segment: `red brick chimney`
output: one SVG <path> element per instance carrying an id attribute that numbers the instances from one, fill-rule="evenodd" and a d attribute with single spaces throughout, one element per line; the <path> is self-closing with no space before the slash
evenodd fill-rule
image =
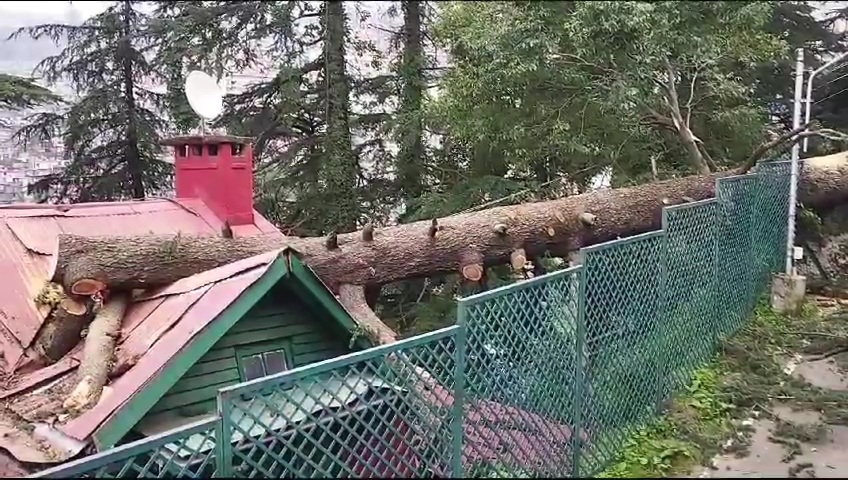
<path id="1" fill-rule="evenodd" d="M 182 136 L 164 140 L 163 145 L 174 146 L 175 188 L 177 198 L 199 198 L 222 220 L 233 226 L 253 223 L 253 191 L 252 150 L 249 138 L 226 136 Z"/>

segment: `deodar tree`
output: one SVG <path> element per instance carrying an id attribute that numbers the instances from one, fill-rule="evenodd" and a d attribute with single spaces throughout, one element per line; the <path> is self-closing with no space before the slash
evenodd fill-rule
<path id="1" fill-rule="evenodd" d="M 162 97 L 150 89 L 150 82 L 159 77 L 148 60 L 151 46 L 146 32 L 148 16 L 135 8 L 137 2 L 126 0 L 113 3 L 103 12 L 87 20 L 81 25 L 48 24 L 19 29 L 14 35 L 28 35 L 35 39 L 48 38 L 65 47 L 58 55 L 46 58 L 39 63 L 35 73 L 50 83 L 65 82 L 73 88 L 77 97 L 66 111 L 59 113 L 42 113 L 32 116 L 30 123 L 17 132 L 17 137 L 24 142 L 56 137 L 62 137 L 68 164 L 63 172 L 49 175 L 32 186 L 33 192 L 46 200 L 75 202 L 130 198 L 143 199 L 149 192 L 156 192 L 167 186 L 171 166 L 160 161 L 159 132 L 165 128 L 157 109 Z"/>
<path id="2" fill-rule="evenodd" d="M 25 110 L 47 104 L 56 104 L 61 102 L 61 98 L 46 88 L 29 79 L 7 74 L 0 74 L 0 109 L 8 111 Z"/>
<path id="3" fill-rule="evenodd" d="M 203 67 L 220 75 L 247 70 L 256 72 L 255 79 L 227 96 L 226 107 L 218 125 L 233 133 L 255 137 L 256 176 L 259 189 L 257 207 L 285 231 L 318 234 L 352 231 L 365 220 L 364 193 L 365 173 L 359 164 L 365 146 L 355 144 L 353 137 L 360 122 L 351 105 L 358 82 L 350 67 L 351 55 L 369 47 L 362 42 L 352 40 L 345 3 L 340 2 L 173 2 L 160 6 L 157 14 L 164 46 L 161 56 L 187 69 Z M 170 84 L 170 90 L 182 89 L 181 84 Z"/>
<path id="4" fill-rule="evenodd" d="M 48 24 L 20 29 L 13 35 L 29 35 L 35 39 L 46 37 L 64 46 L 61 52 L 40 62 L 35 73 L 51 83 L 62 81 L 70 83 L 78 97 L 66 111 L 60 113 L 48 112 L 34 114 L 31 123 L 15 133 L 21 141 L 26 142 L 58 136 L 63 139 L 68 164 L 62 172 L 46 176 L 30 188 L 43 199 L 64 202 L 128 199 L 140 199 L 167 186 L 171 166 L 160 161 L 159 133 L 166 127 L 158 112 L 161 96 L 150 89 L 150 81 L 159 78 L 149 59 L 151 44 L 147 29 L 149 18 L 135 8 L 137 2 L 125 0 L 112 3 L 105 11 L 87 20 L 81 25 Z M 117 333 L 128 299 L 128 292 L 83 295 L 51 286 L 36 301 L 52 310 L 34 345 L 46 358 L 56 360 L 66 353 L 65 346 L 76 344 L 83 329 L 88 327 L 78 386 L 65 402 L 68 409 L 79 409 L 97 400 L 111 368 Z"/>

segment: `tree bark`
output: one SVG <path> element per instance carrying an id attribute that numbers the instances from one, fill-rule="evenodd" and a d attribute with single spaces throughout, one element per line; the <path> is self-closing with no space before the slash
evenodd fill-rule
<path id="1" fill-rule="evenodd" d="M 91 321 L 94 316 L 88 301 L 84 299 L 78 300 L 67 296 L 59 303 L 45 322 L 34 341 L 34 345 L 37 352 L 45 357 L 49 362 L 54 363 L 60 360 L 79 343 L 82 331 Z"/>
<path id="2" fill-rule="evenodd" d="M 70 411 L 79 411 L 88 406 L 96 404 L 100 397 L 114 363 L 114 356 L 115 348 L 120 331 L 121 323 L 129 301 L 129 293 L 121 293 L 112 297 L 100 308 L 90 326 L 83 350 L 83 357 L 78 374 L 80 381 L 65 401 L 63 406 Z"/>
<path id="3" fill-rule="evenodd" d="M 266 236 L 229 239 L 213 236 L 156 235 L 135 237 L 88 237 L 60 234 L 53 279 L 75 294 L 86 295 L 103 289 L 122 290 L 163 286 L 182 278 L 277 248 L 291 246 L 303 256 L 311 267 L 335 293 L 342 284 L 374 286 L 411 278 L 444 273 L 469 272 L 469 266 L 506 264 L 515 250 L 522 249 L 529 260 L 547 252 L 561 257 L 582 247 L 660 228 L 662 207 L 714 197 L 716 179 L 735 173 L 724 172 L 716 174 L 686 177 L 619 189 L 592 192 L 557 200 L 494 208 L 440 219 L 437 234 L 431 237 L 432 221 L 422 221 L 375 230 L 373 241 L 363 241 L 358 232 L 337 236 L 338 247 L 328 250 L 325 239 Z M 808 159 L 799 187 L 799 201 L 809 208 L 826 209 L 848 201 L 848 152 L 834 156 Z M 589 213 L 594 221 L 585 223 Z"/>
<path id="4" fill-rule="evenodd" d="M 265 235 L 230 239 L 217 236 L 156 235 L 137 237 L 89 237 L 61 234 L 58 238 L 57 254 L 51 277 L 57 283 L 61 283 L 65 290 L 74 294 L 90 296 L 106 289 L 115 290 L 147 289 L 169 284 L 178 279 L 215 268 L 244 258 L 286 246 L 279 235 Z"/>

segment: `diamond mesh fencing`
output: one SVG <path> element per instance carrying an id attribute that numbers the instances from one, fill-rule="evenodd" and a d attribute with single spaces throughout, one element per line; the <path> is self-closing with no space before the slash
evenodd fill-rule
<path id="1" fill-rule="evenodd" d="M 466 327 L 465 389 L 462 425 L 463 444 L 462 463 L 464 475 L 474 477 L 560 477 L 569 475 L 572 450 L 574 369 L 576 358 L 578 278 L 578 269 L 569 269 L 465 299 L 460 302 L 460 325 Z"/>
<path id="2" fill-rule="evenodd" d="M 768 287 L 772 272 L 782 270 L 785 257 L 790 163 L 781 161 L 758 164 L 754 174 L 723 178 L 717 181 L 715 198 L 664 208 L 661 230 L 584 248 L 581 265 L 461 299 L 458 306 L 458 325 L 394 343 L 324 361 L 219 390 L 217 417 L 38 473 L 37 477 L 129 478 L 154 477 L 320 478 L 335 477 L 467 477 L 522 478 L 590 477 L 602 471 L 616 459 L 629 435 L 648 421 L 674 393 L 690 381 L 691 374 L 714 354 L 718 341 L 741 326 Z"/>
<path id="3" fill-rule="evenodd" d="M 222 454 L 222 475 L 240 478 L 321 478 L 358 477 L 399 478 L 445 476 L 451 473 L 453 452 L 458 443 L 453 441 L 452 427 L 457 355 L 457 326 L 444 329 L 390 345 L 341 357 L 221 390 L 219 394 L 219 410 L 223 413 L 222 444 L 228 447 Z"/>
<path id="4" fill-rule="evenodd" d="M 465 476 L 594 476 L 615 460 L 628 436 L 658 412 L 665 401 L 690 381 L 691 374 L 714 354 L 719 339 L 738 330 L 769 285 L 771 273 L 782 269 L 785 251 L 789 180 L 789 162 L 771 162 L 758 165 L 755 174 L 724 178 L 716 183 L 716 198 L 663 209 L 663 229 L 582 249 L 582 266 L 460 300 L 459 317 L 467 329 L 462 465 Z M 484 425 L 490 441 L 478 448 L 470 418 L 476 418 L 475 405 L 483 401 L 496 402 L 511 413 Z"/>
<path id="5" fill-rule="evenodd" d="M 35 474 L 30 478 L 210 478 L 218 476 L 216 464 L 216 429 L 221 426 L 217 418 L 211 418 L 127 444 L 50 469 Z"/>

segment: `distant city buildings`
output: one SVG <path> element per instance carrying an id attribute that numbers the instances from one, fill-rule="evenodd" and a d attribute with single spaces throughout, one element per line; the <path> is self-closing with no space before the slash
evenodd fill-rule
<path id="1" fill-rule="evenodd" d="M 61 171 L 65 164 L 63 157 L 61 139 L 56 139 L 46 144 L 19 145 L 12 137 L 19 128 L 24 125 L 27 113 L 17 112 L 4 112 L 0 118 L 3 124 L 0 128 L 0 204 L 4 204 L 20 202 L 34 202 L 35 198 L 27 193 L 28 187 L 44 176 Z"/>

